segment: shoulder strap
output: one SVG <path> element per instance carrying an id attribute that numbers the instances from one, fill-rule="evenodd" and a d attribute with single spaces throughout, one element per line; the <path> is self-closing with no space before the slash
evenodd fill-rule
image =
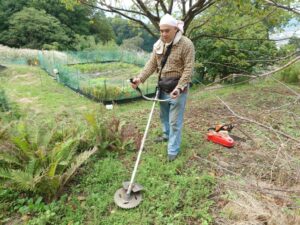
<path id="1" fill-rule="evenodd" d="M 159 74 L 159 80 L 161 80 L 161 74 L 162 70 L 164 67 L 170 54 L 173 44 L 173 42 L 168 46 L 167 47 L 166 53 L 162 56 L 161 63 L 161 68 Z"/>

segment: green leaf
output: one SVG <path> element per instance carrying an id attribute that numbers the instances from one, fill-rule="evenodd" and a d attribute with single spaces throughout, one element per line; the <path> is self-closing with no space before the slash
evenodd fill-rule
<path id="1" fill-rule="evenodd" d="M 5 163 L 19 165 L 17 166 L 21 166 L 23 165 L 17 157 L 12 154 L 6 153 L 7 152 L 3 152 L 1 153 L 0 154 L 0 161 L 4 161 Z"/>

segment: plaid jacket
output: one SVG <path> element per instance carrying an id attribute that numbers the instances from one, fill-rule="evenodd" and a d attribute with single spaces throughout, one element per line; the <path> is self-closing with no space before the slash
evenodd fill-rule
<path id="1" fill-rule="evenodd" d="M 178 43 L 174 44 L 172 47 L 171 52 L 163 69 L 160 77 L 176 77 L 180 78 L 177 88 L 183 90 L 188 83 L 191 82 L 191 78 L 194 66 L 195 54 L 194 46 L 191 40 L 184 36 L 182 36 Z M 156 71 L 157 73 L 160 71 L 160 67 L 162 55 L 157 54 L 154 49 L 149 60 L 146 64 L 144 68 L 138 77 L 140 78 L 142 83 L 151 75 Z"/>

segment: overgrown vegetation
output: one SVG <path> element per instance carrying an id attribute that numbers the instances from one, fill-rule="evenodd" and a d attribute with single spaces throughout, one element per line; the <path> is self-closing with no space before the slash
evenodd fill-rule
<path id="1" fill-rule="evenodd" d="M 259 14 L 260 7 L 260 3 L 254 4 L 247 1 L 223 1 L 218 7 L 208 10 L 203 18 L 194 20 L 192 24 L 192 28 L 188 31 L 191 37 L 194 37 L 194 42 L 196 47 L 197 71 L 200 75 L 199 80 L 208 83 L 213 81 L 217 78 L 221 79 L 228 76 L 233 73 L 238 74 L 251 74 L 259 68 L 274 64 L 279 57 L 279 53 L 276 47 L 276 43 L 268 40 L 269 34 L 280 23 L 284 24 L 288 21 L 289 16 L 280 11 L 272 12 L 266 21 L 260 18 L 271 9 L 267 9 Z M 253 12 L 256 16 L 257 23 L 247 25 L 253 18 Z M 197 29 L 197 24 L 203 23 L 202 29 Z M 221 6 L 223 14 L 219 14 Z M 202 21 L 209 20 L 207 24 Z M 279 21 L 278 17 L 282 18 Z"/>
<path id="2" fill-rule="evenodd" d="M 280 76 L 281 80 L 287 83 L 290 83 L 295 84 L 299 83 L 300 79 L 300 63 L 293 65 L 284 70 L 280 73 Z"/>
<path id="3" fill-rule="evenodd" d="M 58 193 L 74 174 L 77 170 L 96 150 L 84 151 L 78 155 L 78 148 L 80 140 L 80 134 L 74 126 L 71 128 L 65 127 L 61 128 L 57 128 L 45 125 L 41 127 L 29 125 L 29 122 L 19 122 L 8 130 L 9 136 L 1 142 L 5 144 L 0 147 L 3 150 L 0 152 L 1 164 L 0 172 L 1 182 L 1 188 L 13 189 L 21 191 L 36 193 L 45 197 L 45 199 L 50 200 L 58 194 Z"/>
<path id="4" fill-rule="evenodd" d="M 107 77 L 109 78 L 111 77 L 119 79 L 125 79 L 129 77 L 133 76 L 133 74 L 138 74 L 138 73 L 141 69 L 141 68 L 135 65 L 121 62 L 117 62 L 113 63 L 97 63 L 83 64 L 79 64 L 72 66 L 73 68 L 78 69 L 83 73 L 95 73 L 99 76 L 103 74 L 103 77 Z"/>
<path id="5" fill-rule="evenodd" d="M 37 1 L 33 0 L 25 1 L 14 1 L 2 0 L 0 6 L 0 44 L 6 45 L 12 47 L 16 47 L 53 50 L 73 50 L 94 49 L 113 40 L 120 46 L 124 40 L 128 43 L 133 43 L 134 47 L 148 51 L 152 51 L 152 46 L 155 40 L 147 32 L 126 20 L 119 17 L 111 19 L 106 16 L 102 11 L 96 10 L 86 6 L 77 4 L 70 10 L 65 7 L 59 0 L 43 1 Z M 143 40 L 144 44 L 137 46 L 133 40 L 129 40 L 135 37 Z"/>
<path id="6" fill-rule="evenodd" d="M 0 110 L 1 112 L 5 112 L 9 111 L 10 108 L 8 102 L 7 97 L 4 90 L 0 88 Z"/>
<path id="7" fill-rule="evenodd" d="M 50 114 L 59 126 L 56 130 L 58 140 L 47 148 L 50 153 L 65 146 L 76 152 L 72 159 L 97 145 L 99 151 L 78 169 L 75 176 L 60 189 L 59 198 L 49 203 L 41 192 L 22 191 L 14 188 L 0 189 L 0 218 L 3 223 L 52 224 L 84 223 L 99 224 L 147 224 L 153 222 L 159 224 L 212 224 L 220 220 L 232 225 L 233 221 L 248 222 L 257 222 L 259 217 L 268 222 L 280 217 L 284 224 L 296 224 L 296 211 L 291 208 L 298 206 L 297 199 L 282 193 L 279 201 L 274 199 L 274 195 L 263 192 L 272 189 L 293 191 L 293 186 L 298 182 L 293 174 L 297 173 L 298 160 L 287 162 L 290 157 L 298 158 L 297 149 L 293 142 L 255 125 L 236 120 L 238 124 L 232 133 L 237 143 L 233 149 L 228 149 L 206 142 L 204 136 L 209 127 L 220 121 L 235 123 L 234 117 L 216 99 L 216 95 L 220 96 L 236 111 L 243 115 L 256 119 L 290 135 L 296 137 L 300 135 L 296 128 L 299 124 L 297 118 L 300 108 L 293 104 L 297 97 L 272 79 L 256 83 L 214 90 L 207 90 L 194 86 L 189 97 L 186 114 L 181 156 L 171 164 L 166 162 L 166 144 L 153 144 L 152 139 L 160 132 L 159 115 L 155 113 L 136 181 L 145 187 L 142 205 L 131 211 L 120 210 L 113 204 L 113 194 L 130 176 L 141 136 L 140 132 L 146 124 L 149 102 L 140 101 L 126 105 L 114 106 L 114 111 L 104 111 L 103 107 L 89 101 L 53 81 L 46 73 L 35 67 L 16 66 L 14 69 L 8 68 L 1 73 L 1 81 L 9 98 L 18 103 L 23 120 L 33 126 L 32 119 L 48 125 Z M 18 131 L 24 124 L 15 122 L 10 125 L 1 126 L 0 135 L 6 146 L 0 150 L 4 153 L 13 147 L 11 157 L 15 157 L 19 146 L 8 137 L 16 137 L 17 143 L 25 139 Z M 50 127 L 38 125 L 28 133 L 30 149 L 36 149 L 38 137 L 45 138 L 43 131 Z M 19 170 L 27 173 L 30 163 L 22 159 L 25 166 L 0 161 L 2 166 L 6 165 L 7 170 Z M 62 176 L 70 167 L 58 160 L 55 177 Z M 46 158 L 50 169 L 55 155 L 50 154 Z M 289 86 L 298 92 L 298 86 Z M 252 203 L 260 207 L 247 207 Z M 252 184 L 261 184 L 260 189 Z M 134 117 L 134 124 L 124 121 L 133 121 Z M 288 214 L 280 209 L 288 210 Z M 277 111 L 278 105 L 283 106 Z M 50 177 L 46 172 L 45 177 Z M 2 179 L 3 184 L 8 184 Z"/>
<path id="8" fill-rule="evenodd" d="M 49 201 L 60 194 L 65 186 L 81 166 L 87 161 L 89 157 L 96 153 L 98 149 L 103 152 L 109 150 L 122 153 L 135 148 L 131 132 L 125 137 L 123 133 L 125 124 L 116 119 L 114 119 L 109 123 L 92 115 L 86 115 L 87 126 L 78 124 L 74 121 L 68 121 L 72 123 L 62 121 L 54 126 L 53 124 L 44 124 L 42 128 L 40 124 L 34 124 L 33 121 L 20 121 L 14 124 L 6 130 L 7 135 L 2 135 L 0 147 L 0 160 L 1 164 L 0 168 L 1 188 L 5 188 L 34 193 L 42 196 Z"/>
<path id="9" fill-rule="evenodd" d="M 0 120 L 1 125 L 0 134 L 0 191 L 3 198 L 1 205 L 2 210 L 7 213 L 11 210 L 18 209 L 19 213 L 23 214 L 40 212 L 40 210 L 49 209 L 45 202 L 49 202 L 58 197 L 66 191 L 65 187 L 73 178 L 92 155 L 99 159 L 108 152 L 112 152 L 115 154 L 123 154 L 128 151 L 131 151 L 137 148 L 140 142 L 140 136 L 139 132 L 135 127 L 116 118 L 111 119 L 104 117 L 104 113 L 98 114 L 96 110 L 92 113 L 86 113 L 82 112 L 82 120 L 77 120 L 69 116 L 74 114 L 68 110 L 55 116 L 55 120 L 36 114 L 30 114 L 28 115 L 24 113 L 25 108 L 20 107 L 20 112 L 23 116 L 18 120 L 12 120 L 12 118 L 6 118 L 6 120 Z M 6 71 L 1 74 L 1 82 L 6 83 L 5 87 L 10 87 L 6 76 L 11 76 L 11 71 Z M 30 89 L 31 93 L 38 93 L 35 91 L 42 91 L 39 81 L 33 83 Z M 6 201 L 11 201 L 11 197 L 18 195 L 23 200 L 6 205 Z M 11 110 L 8 106 L 7 98 L 2 89 L 2 97 L 6 100 L 1 100 L 1 104 L 5 105 L 5 109 Z M 50 95 L 44 107 L 51 107 L 51 97 Z M 8 112 L 0 112 L 1 119 Z M 19 74 L 23 72 L 27 73 L 27 70 L 19 70 Z M 21 79 L 17 82 L 21 84 L 25 81 Z M 44 73 L 44 79 L 50 79 Z M 59 85 L 50 80 L 58 88 Z M 13 94 L 14 90 L 10 89 L 10 94 Z M 0 216 L 3 223 L 4 216 Z M 46 213 L 46 218 L 51 215 Z M 12 84 L 16 87 L 16 81 Z M 25 92 L 21 92 L 23 98 Z"/>
<path id="10" fill-rule="evenodd" d="M 79 89 L 85 94 L 96 100 L 104 101 L 111 100 L 109 101 L 124 99 L 128 99 L 138 96 L 137 92 L 132 89 L 129 85 L 129 79 L 135 76 L 140 72 L 141 68 L 135 65 L 119 62 L 114 63 L 84 64 L 80 64 L 72 66 L 72 68 L 75 68 L 81 71 L 85 76 L 79 84 Z M 156 79 L 154 76 L 148 79 L 146 83 L 141 85 L 142 90 L 146 93 L 154 93 L 156 85 Z M 62 82 L 66 82 L 63 79 Z"/>
<path id="11" fill-rule="evenodd" d="M 1 2 L 0 9 L 1 20 L 0 25 L 0 43 L 13 47 L 24 47 L 37 49 L 39 48 L 60 50 L 65 49 L 79 49 L 90 47 L 87 43 L 91 44 L 96 43 L 104 43 L 114 38 L 112 28 L 109 24 L 104 14 L 96 12 L 87 7 L 76 5 L 72 11 L 66 9 L 64 5 L 58 1 L 46 1 L 38 2 L 33 0 L 29 1 L 5 1 L 7 0 Z"/>
<path id="12" fill-rule="evenodd" d="M 0 45 L 0 62 L 8 67 L 0 72 L 0 223 L 9 224 L 201 224 L 282 224 L 289 225 L 300 224 L 299 199 L 299 143 L 299 114 L 299 63 L 289 67 L 277 74 L 257 76 L 286 64 L 299 53 L 299 37 L 289 38 L 289 43 L 279 48 L 274 40 L 270 40 L 270 34 L 277 29 L 282 29 L 291 19 L 298 20 L 289 6 L 296 2 L 291 0 L 279 0 L 275 5 L 271 1 L 257 0 L 199 1 L 190 11 L 185 1 L 176 1 L 177 7 L 173 6 L 173 1 L 149 1 L 147 5 L 141 7 L 142 1 L 137 1 L 129 8 L 136 11 L 121 10 L 123 1 L 113 1 L 107 10 L 121 11 L 140 20 L 139 24 L 117 17 L 107 19 L 103 11 L 84 5 L 89 4 L 105 7 L 105 1 L 52 0 L 48 1 L 11 1 L 5 0 L 0 2 L 0 43 L 16 47 L 55 49 L 92 50 L 94 51 L 64 52 L 13 49 Z M 179 157 L 171 163 L 167 162 L 166 143 L 156 144 L 152 141 L 160 132 L 159 113 L 155 112 L 135 182 L 144 185 L 142 204 L 130 211 L 119 209 L 113 202 L 113 195 L 130 177 L 150 108 L 149 102 L 144 101 L 134 102 L 129 105 L 114 105 L 113 110 L 107 111 L 102 105 L 91 101 L 65 87 L 62 83 L 95 99 L 128 97 L 135 92 L 125 80 L 138 74 L 141 68 L 124 63 L 94 64 L 90 63 L 116 60 L 142 66 L 148 58 L 141 50 L 151 50 L 156 38 L 149 37 L 157 35 L 159 18 L 168 9 L 179 8 L 178 13 L 185 20 L 185 34 L 193 40 L 196 48 L 196 77 L 202 86 L 192 86 L 186 108 L 183 140 Z M 235 125 L 231 135 L 235 141 L 235 148 L 228 149 L 206 141 L 207 128 L 220 123 L 231 123 Z M 141 87 L 145 90 L 152 89 L 158 80 L 153 75 L 149 84 Z M 202 85 L 206 83 L 220 83 L 211 89 Z M 9 66 L 12 62 L 16 64 L 27 64 L 32 66 Z M 150 17 L 150 23 L 144 23 L 144 17 Z M 34 66 L 40 64 L 48 73 Z M 82 65 L 66 66 L 66 64 L 87 63 Z M 61 2 L 74 9 L 69 11 Z M 44 60 L 38 61 L 38 54 L 42 55 Z M 120 51 L 121 48 L 137 51 Z M 140 27 L 148 28 L 148 33 Z M 53 78 L 63 82 L 54 82 Z M 273 78 L 280 78 L 284 83 Z"/>

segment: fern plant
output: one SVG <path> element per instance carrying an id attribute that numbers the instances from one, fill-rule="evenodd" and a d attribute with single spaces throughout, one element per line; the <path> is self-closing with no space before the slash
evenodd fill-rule
<path id="1" fill-rule="evenodd" d="M 95 145 L 99 147 L 99 149 L 112 151 L 122 153 L 126 152 L 128 150 L 138 149 L 141 137 L 141 136 L 137 130 L 128 124 L 124 121 L 122 121 L 115 117 L 113 117 L 109 120 L 107 120 L 102 117 L 98 116 L 94 114 L 88 114 L 85 116 L 89 129 L 89 135 L 91 139 L 91 142 L 95 143 Z"/>
<path id="2" fill-rule="evenodd" d="M 80 135 L 74 136 L 74 130 L 65 127 L 63 132 L 57 127 L 47 127 L 41 128 L 37 126 L 33 127 L 27 123 L 19 122 L 10 132 L 9 138 L 12 144 L 10 149 L 5 149 L 0 145 L 0 186 L 3 187 L 17 190 L 33 192 L 42 195 L 49 200 L 57 195 L 63 187 L 72 177 L 81 165 L 87 161 L 87 159 L 97 151 L 96 147 L 92 149 L 78 153 L 78 146 L 80 139 Z"/>

